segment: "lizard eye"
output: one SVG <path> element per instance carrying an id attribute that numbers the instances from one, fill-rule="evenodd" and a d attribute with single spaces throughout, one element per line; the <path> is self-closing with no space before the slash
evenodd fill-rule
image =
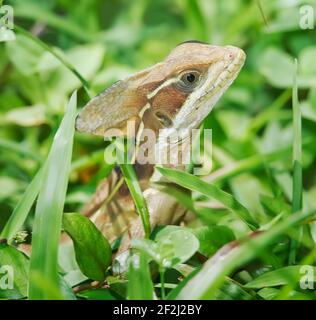
<path id="1" fill-rule="evenodd" d="M 188 73 L 183 76 L 182 77 L 182 81 L 183 81 L 187 83 L 194 83 L 196 81 L 196 77 L 194 73 Z"/>
<path id="2" fill-rule="evenodd" d="M 190 71 L 183 73 L 180 77 L 180 85 L 183 89 L 187 90 L 191 90 L 196 86 L 199 81 L 200 75 L 197 71 Z"/>

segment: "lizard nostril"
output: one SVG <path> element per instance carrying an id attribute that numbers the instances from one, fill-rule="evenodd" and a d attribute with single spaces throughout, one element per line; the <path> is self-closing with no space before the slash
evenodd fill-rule
<path id="1" fill-rule="evenodd" d="M 172 121 L 168 116 L 163 113 L 159 111 L 158 110 L 155 114 L 158 119 L 163 126 L 166 127 L 171 127 L 173 123 L 172 122 Z"/>

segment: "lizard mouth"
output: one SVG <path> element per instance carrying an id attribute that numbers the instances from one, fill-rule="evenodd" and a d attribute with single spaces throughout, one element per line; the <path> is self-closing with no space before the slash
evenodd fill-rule
<path id="1" fill-rule="evenodd" d="M 223 71 L 220 73 L 217 79 L 214 84 L 212 84 L 210 89 L 206 90 L 204 94 L 198 99 L 198 102 L 202 102 L 203 101 L 209 97 L 214 95 L 219 91 L 223 91 L 230 86 L 237 76 L 245 61 L 245 54 L 240 48 L 237 55 L 231 63 L 227 64 Z M 195 110 L 199 109 L 199 103 L 198 104 Z"/>

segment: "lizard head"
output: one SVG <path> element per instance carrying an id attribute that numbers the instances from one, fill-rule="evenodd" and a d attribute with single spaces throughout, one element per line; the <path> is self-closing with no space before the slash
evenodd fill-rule
<path id="1" fill-rule="evenodd" d="M 142 122 L 146 128 L 152 128 L 156 133 L 159 129 L 166 128 L 174 130 L 197 128 L 221 96 L 237 76 L 245 60 L 245 54 L 241 49 L 231 46 L 215 46 L 193 41 L 189 41 L 179 45 L 161 62 L 153 66 L 116 83 L 93 99 L 86 105 L 77 118 L 76 125 L 77 130 L 103 136 L 116 135 L 120 134 L 108 133 L 111 128 L 121 129 L 122 135 L 126 134 L 126 125 L 129 120 L 135 122 L 137 126 Z"/>

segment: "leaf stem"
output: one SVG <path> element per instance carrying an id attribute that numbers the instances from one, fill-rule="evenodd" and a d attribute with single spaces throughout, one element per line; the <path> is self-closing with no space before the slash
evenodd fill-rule
<path id="1" fill-rule="evenodd" d="M 161 289 L 161 299 L 164 300 L 165 300 L 165 269 L 161 269 L 160 271 L 160 275 Z"/>

